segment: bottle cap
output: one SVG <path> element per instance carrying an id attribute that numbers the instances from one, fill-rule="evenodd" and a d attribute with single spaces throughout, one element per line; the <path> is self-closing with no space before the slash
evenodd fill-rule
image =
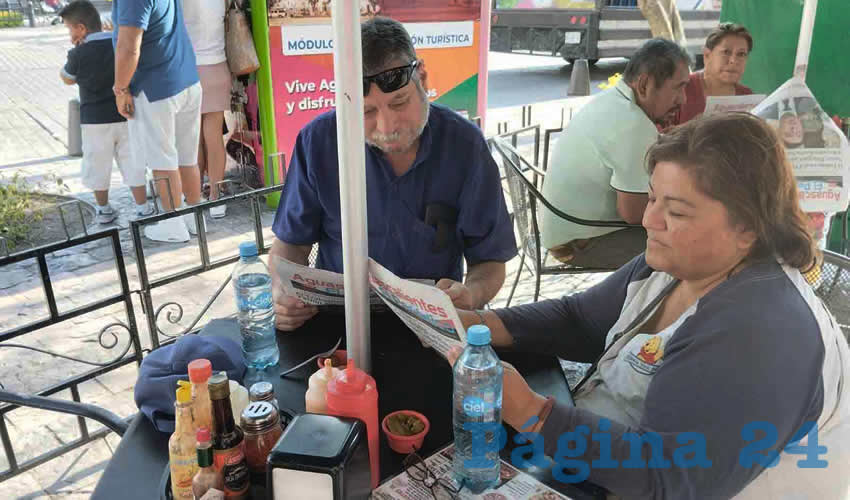
<path id="1" fill-rule="evenodd" d="M 257 256 L 258 252 L 256 244 L 254 241 L 246 241 L 239 244 L 239 253 L 240 257 L 250 257 Z"/>
<path id="2" fill-rule="evenodd" d="M 488 327 L 484 325 L 472 325 L 467 331 L 467 341 L 469 345 L 481 346 L 490 344 L 491 338 L 491 333 Z"/>
<path id="3" fill-rule="evenodd" d="M 210 430 L 206 427 L 201 427 L 197 429 L 196 438 L 199 443 L 209 442 L 211 439 L 211 435 Z"/>
<path id="4" fill-rule="evenodd" d="M 229 397 L 230 393 L 229 381 L 226 372 L 220 372 L 211 376 L 209 380 L 209 390 L 211 399 L 224 399 Z"/>
<path id="5" fill-rule="evenodd" d="M 178 380 L 178 388 L 176 391 L 176 402 L 180 404 L 190 403 L 192 398 L 191 395 L 191 386 L 189 382 L 184 380 Z"/>
<path id="6" fill-rule="evenodd" d="M 212 374 L 212 368 L 211 363 L 209 360 L 201 358 L 191 361 L 188 365 L 188 374 L 191 382 L 197 384 L 206 382 Z"/>

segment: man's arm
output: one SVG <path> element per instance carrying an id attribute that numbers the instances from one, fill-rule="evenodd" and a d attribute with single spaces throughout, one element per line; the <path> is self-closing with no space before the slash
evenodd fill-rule
<path id="1" fill-rule="evenodd" d="M 309 255 L 312 249 L 312 245 L 293 245 L 275 238 L 269 251 L 269 255 L 279 257 L 298 264 L 304 265 L 308 265 L 308 261 Z"/>
<path id="2" fill-rule="evenodd" d="M 504 262 L 493 261 L 479 263 L 471 266 L 468 270 L 465 282 L 466 286 L 470 291 L 473 298 L 476 308 L 481 308 L 491 300 L 499 291 L 504 283 L 506 274 L 505 270 L 506 266 Z"/>
<path id="3" fill-rule="evenodd" d="M 140 28 L 132 26 L 119 26 L 118 37 L 115 52 L 115 71 L 114 84 L 116 88 L 122 89 L 129 88 L 130 82 L 137 68 L 139 60 L 141 43 L 144 30 Z"/>
<path id="4" fill-rule="evenodd" d="M 484 139 L 480 137 L 477 151 L 471 160 L 482 162 L 465 182 L 461 197 L 462 201 L 457 224 L 458 237 L 463 243 L 463 251 L 468 267 L 464 285 L 448 279 L 441 279 L 436 285 L 449 295 L 456 307 L 463 309 L 479 309 L 489 302 L 499 291 L 505 280 L 505 263 L 517 255 L 517 250 L 513 227 L 508 214 L 497 166 Z"/>
<path id="5" fill-rule="evenodd" d="M 600 145 L 597 151 L 604 166 L 611 169 L 610 187 L 616 191 L 617 197 L 617 212 L 624 221 L 630 224 L 640 224 L 648 199 L 649 176 L 645 164 L 645 156 L 647 151 L 656 141 L 658 137 L 658 132 L 655 126 L 645 123 L 645 118 L 641 117 L 640 122 L 627 125 L 620 133 L 629 139 L 623 140 L 621 144 L 609 140 Z"/>
<path id="6" fill-rule="evenodd" d="M 505 280 L 505 262 L 489 261 L 472 265 L 468 270 L 465 283 L 461 284 L 449 279 L 442 279 L 437 283 L 437 287 L 443 289 L 449 296 L 456 307 L 464 309 L 480 309 L 486 304 L 497 294 Z"/>
<path id="7" fill-rule="evenodd" d="M 134 112 L 132 97 L 129 90 L 130 82 L 138 66 L 142 37 L 144 30 L 138 27 L 121 25 L 119 29 L 115 52 L 115 66 L 114 87 L 116 94 L 116 102 L 119 113 L 126 118 L 130 118 Z"/>
<path id="8" fill-rule="evenodd" d="M 648 201 L 648 195 L 645 193 L 629 193 L 621 191 L 617 191 L 617 212 L 627 224 L 640 224 Z"/>

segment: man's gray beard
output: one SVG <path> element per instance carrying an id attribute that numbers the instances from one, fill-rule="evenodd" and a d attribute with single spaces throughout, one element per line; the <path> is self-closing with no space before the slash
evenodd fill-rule
<path id="1" fill-rule="evenodd" d="M 430 103 L 428 100 L 426 92 L 417 84 L 417 88 L 425 106 L 425 111 L 422 123 L 421 123 L 409 144 L 405 145 L 402 151 L 387 151 L 367 137 L 365 142 L 370 146 L 374 147 L 385 153 L 391 153 L 389 154 L 404 152 L 412 146 L 422 135 L 430 117 Z"/>

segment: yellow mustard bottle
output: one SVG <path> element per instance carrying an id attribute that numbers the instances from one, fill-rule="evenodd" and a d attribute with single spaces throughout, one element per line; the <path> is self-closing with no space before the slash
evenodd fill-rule
<path id="1" fill-rule="evenodd" d="M 198 469 L 198 465 L 192 411 L 192 401 L 191 386 L 188 381 L 178 381 L 178 387 L 176 391 L 175 414 L 175 430 L 169 440 L 169 460 L 173 499 L 178 500 L 193 500 L 192 480 Z"/>

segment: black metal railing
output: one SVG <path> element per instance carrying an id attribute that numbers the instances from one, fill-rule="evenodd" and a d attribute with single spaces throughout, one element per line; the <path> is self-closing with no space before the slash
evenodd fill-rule
<path id="1" fill-rule="evenodd" d="M 61 411 L 62 402 L 57 400 L 45 401 L 41 399 L 69 389 L 73 402 L 81 403 L 79 388 L 80 384 L 134 362 L 140 365 L 143 355 L 137 327 L 131 291 L 128 280 L 121 247 L 118 228 L 107 230 L 36 248 L 0 258 L 0 272 L 22 262 L 35 260 L 38 266 L 40 279 L 49 315 L 44 319 L 31 322 L 0 333 L 0 348 L 24 349 L 96 367 L 36 393 L 35 397 L 10 393 L 3 390 L 0 399 L 5 402 L 0 408 L 0 438 L 9 467 L 0 474 L 0 482 L 33 468 L 61 455 L 106 435 L 111 429 L 105 428 L 91 433 L 83 415 L 78 414 L 79 438 L 19 464 L 7 426 L 6 415 L 19 408 L 22 402 L 33 403 L 25 405 Z M 53 281 L 47 259 L 49 254 L 99 241 L 108 241 L 111 245 L 120 288 L 120 293 L 65 311 L 59 311 Z M 87 360 L 48 350 L 10 342 L 19 337 L 116 304 L 123 304 L 127 322 L 113 322 L 102 328 L 96 339 L 101 348 L 108 350 L 119 349 L 118 353 L 107 361 Z M 121 337 L 124 333 L 128 336 L 122 347 Z"/>
<path id="2" fill-rule="evenodd" d="M 191 331 L 230 281 L 226 278 L 195 319 L 179 333 L 169 333 L 160 328 L 160 318 L 164 313 L 167 322 L 177 326 L 183 319 L 183 307 L 179 302 L 171 301 L 155 307 L 152 295 L 153 290 L 196 275 L 225 266 L 234 264 L 240 258 L 236 254 L 217 260 L 211 260 L 205 224 L 203 222 L 203 212 L 215 206 L 242 201 L 248 201 L 252 208 L 254 237 L 260 254 L 266 254 L 269 248 L 264 240 L 261 216 L 261 198 L 271 193 L 283 190 L 283 184 L 259 189 L 180 209 L 131 222 L 130 227 L 138 270 L 141 290 L 139 291 L 149 331 L 152 348 L 174 341 L 178 337 Z M 143 226 L 178 217 L 182 217 L 187 214 L 193 215 L 196 221 L 200 264 L 156 279 L 151 279 L 147 267 L 142 239 Z"/>

